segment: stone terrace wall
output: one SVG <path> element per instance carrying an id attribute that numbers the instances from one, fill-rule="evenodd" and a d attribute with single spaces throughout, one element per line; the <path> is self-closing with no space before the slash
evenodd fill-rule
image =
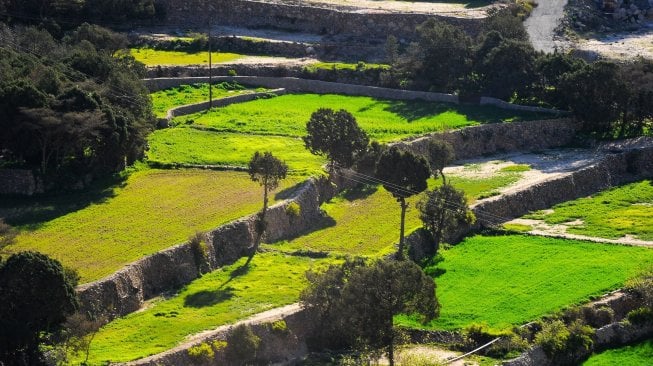
<path id="1" fill-rule="evenodd" d="M 206 25 L 211 14 L 213 24 L 247 27 L 264 27 L 328 35 L 341 35 L 354 37 L 386 39 L 389 34 L 399 38 L 414 39 L 418 25 L 430 18 L 436 18 L 465 29 L 470 35 L 475 36 L 479 31 L 483 19 L 471 19 L 413 13 L 401 13 L 393 14 L 355 10 L 329 8 L 303 4 L 299 2 L 292 4 L 285 4 L 262 1 L 242 0 L 163 0 L 167 14 L 167 23 L 177 25 L 184 24 L 190 27 L 194 25 L 202 27 Z"/>
<path id="2" fill-rule="evenodd" d="M 418 99 L 436 102 L 458 103 L 458 97 L 451 94 L 424 92 L 348 84 L 329 82 L 288 77 L 233 76 L 235 77 L 221 76 L 213 77 L 214 82 L 225 81 L 236 82 L 247 85 L 260 86 L 268 88 L 281 88 L 285 89 L 289 92 L 306 92 L 322 94 L 330 93 L 348 95 L 360 95 L 378 98 L 406 100 L 413 100 Z M 208 82 L 208 77 L 191 77 L 187 78 L 165 78 L 145 79 L 144 81 L 147 88 L 151 91 L 156 91 L 175 87 L 183 84 L 202 83 Z"/>
<path id="3" fill-rule="evenodd" d="M 43 193 L 43 187 L 42 183 L 34 174 L 33 170 L 23 169 L 0 169 L 0 195 L 18 195 L 31 196 L 38 193 Z"/>
<path id="4" fill-rule="evenodd" d="M 457 159 L 464 159 L 512 151 L 530 151 L 547 149 L 565 146 L 571 144 L 580 128 L 580 124 L 574 120 L 569 118 L 546 120 L 490 124 L 475 126 L 443 133 L 436 133 L 401 143 L 420 154 L 426 154 L 428 150 L 428 144 L 431 139 L 438 139 L 446 141 L 451 144 L 454 149 Z"/>
<path id="5" fill-rule="evenodd" d="M 531 211 L 549 208 L 556 204 L 587 196 L 599 191 L 615 186 L 642 179 L 653 177 L 653 147 L 646 147 L 608 155 L 595 164 L 555 179 L 549 180 L 529 187 L 520 191 L 485 200 L 475 206 L 473 210 L 477 217 L 477 224 L 483 226 L 492 226 L 523 215 Z"/>
<path id="6" fill-rule="evenodd" d="M 184 243 L 143 258 L 127 266 L 106 278 L 77 287 L 82 310 L 104 315 L 111 319 L 136 311 L 142 306 L 144 301 L 160 294 L 180 287 L 199 277 L 200 267 L 189 244 Z M 298 235 L 304 231 L 310 229 L 312 224 L 322 216 L 320 208 L 321 200 L 330 193 L 330 188 L 325 182 L 310 179 L 298 187 L 292 198 L 270 207 L 266 215 L 268 225 L 264 238 L 268 241 L 274 241 Z M 207 233 L 208 253 L 211 270 L 234 262 L 247 254 L 247 250 L 254 242 L 254 226 L 255 214 L 242 219 L 229 223 Z M 297 202 L 301 208 L 298 216 L 289 216 L 286 212 L 286 207 L 291 202 Z"/>

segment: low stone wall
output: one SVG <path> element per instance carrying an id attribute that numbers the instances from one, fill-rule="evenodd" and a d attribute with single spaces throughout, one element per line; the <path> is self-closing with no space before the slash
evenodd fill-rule
<path id="1" fill-rule="evenodd" d="M 549 180 L 529 187 L 520 191 L 484 200 L 475 206 L 473 210 L 477 217 L 477 223 L 481 226 L 492 226 L 523 215 L 531 211 L 549 208 L 556 204 L 587 196 L 614 186 L 642 179 L 653 177 L 652 161 L 653 157 L 653 147 L 635 149 L 608 155 L 595 164 L 555 179 Z"/>
<path id="2" fill-rule="evenodd" d="M 296 304 L 279 309 L 274 309 L 270 312 L 257 315 L 252 319 L 239 322 L 239 324 L 246 324 L 250 326 L 254 334 L 260 338 L 260 343 L 256 355 L 256 364 L 293 364 L 308 354 L 308 348 L 305 342 L 306 336 L 306 326 L 308 322 L 305 318 L 305 312 Z M 127 363 L 132 366 L 139 365 L 157 366 L 164 365 L 174 366 L 179 365 L 222 365 L 229 364 L 226 359 L 224 349 L 216 350 L 212 359 L 204 359 L 200 360 L 189 355 L 189 349 L 204 343 L 212 346 L 214 341 L 225 341 L 235 326 L 222 326 L 204 335 L 195 341 L 143 359 Z M 276 321 L 284 321 L 287 327 L 285 331 L 274 331 L 271 324 Z"/>
<path id="3" fill-rule="evenodd" d="M 471 19 L 462 17 L 433 15 L 416 13 L 390 13 L 375 11 L 363 11 L 349 7 L 321 6 L 299 2 L 285 2 L 246 0 L 160 0 L 166 10 L 167 17 L 166 21 L 171 24 L 195 24 L 199 27 L 206 26 L 211 15 L 214 24 L 261 28 L 265 27 L 327 35 L 338 35 L 362 38 L 377 38 L 385 40 L 389 35 L 410 40 L 416 38 L 416 27 L 431 17 L 461 27 L 474 37 L 478 33 L 483 19 Z"/>
<path id="4" fill-rule="evenodd" d="M 509 103 L 500 99 L 489 97 L 481 97 L 479 104 L 482 105 L 491 105 L 499 108 L 506 109 L 510 109 L 519 111 L 536 112 L 547 113 L 551 113 L 552 109 L 540 107 L 520 105 Z M 569 115 L 571 112 L 561 111 L 557 111 L 561 115 Z"/>
<path id="5" fill-rule="evenodd" d="M 103 315 L 110 319 L 128 314 L 139 309 L 145 300 L 185 285 L 200 276 L 200 263 L 198 263 L 189 243 L 184 243 L 153 254 L 126 266 L 109 277 L 78 287 L 77 291 L 80 299 L 81 311 Z M 322 201 L 329 193 L 330 188 L 325 182 L 310 179 L 298 187 L 292 198 L 270 207 L 266 215 L 268 226 L 263 239 L 271 242 L 295 236 L 311 228 L 312 224 L 322 216 L 320 205 Z M 207 233 L 208 255 L 211 270 L 234 262 L 248 253 L 247 249 L 253 245 L 255 237 L 254 223 L 256 215 L 251 215 L 242 219 L 229 223 Z M 298 216 L 287 215 L 286 207 L 292 202 L 296 202 L 301 208 Z"/>
<path id="6" fill-rule="evenodd" d="M 33 170 L 23 169 L 0 169 L 0 195 L 14 195 L 31 196 L 39 193 L 43 193 L 43 184 L 34 174 Z"/>
<path id="7" fill-rule="evenodd" d="M 357 95 L 388 99 L 409 100 L 423 100 L 437 102 L 458 103 L 458 97 L 451 94 L 423 92 L 358 85 L 329 82 L 288 77 L 230 76 L 220 76 L 212 78 L 217 82 L 222 81 L 237 82 L 241 84 L 260 86 L 268 88 L 281 88 L 285 89 L 289 92 L 304 92 L 322 94 L 330 94 Z M 165 78 L 145 79 L 144 81 L 147 88 L 151 91 L 156 91 L 175 87 L 183 84 L 204 83 L 208 82 L 208 77 L 190 77 L 186 78 Z"/>
<path id="8" fill-rule="evenodd" d="M 443 133 L 437 133 L 403 142 L 405 146 L 420 154 L 426 154 L 428 150 L 428 144 L 431 139 L 443 140 L 451 144 L 454 149 L 457 159 L 464 159 L 513 151 L 526 151 L 541 150 L 565 146 L 571 144 L 580 128 L 580 124 L 569 118 L 558 119 L 505 123 L 490 124 L 475 126 Z"/>
<path id="9" fill-rule="evenodd" d="M 168 121 L 176 117 L 196 113 L 210 108 L 210 106 L 217 107 L 222 107 L 237 103 L 241 103 L 257 99 L 271 95 L 280 95 L 285 94 L 285 89 L 279 88 L 264 92 L 247 93 L 228 97 L 216 99 L 211 102 L 207 101 L 193 104 L 180 106 L 169 110 L 166 117 Z"/>

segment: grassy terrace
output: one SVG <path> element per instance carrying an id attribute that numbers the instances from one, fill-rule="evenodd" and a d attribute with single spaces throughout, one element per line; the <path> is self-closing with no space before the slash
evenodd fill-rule
<path id="1" fill-rule="evenodd" d="M 161 50 L 133 48 L 130 53 L 135 59 L 150 67 L 156 66 L 183 65 L 208 65 L 208 52 L 199 52 L 191 53 L 180 51 L 167 51 Z M 212 63 L 225 63 L 237 60 L 246 56 L 240 54 L 217 52 L 211 53 Z"/>
<path id="2" fill-rule="evenodd" d="M 170 349 L 184 339 L 187 335 L 213 328 L 218 325 L 231 323 L 257 313 L 297 301 L 299 294 L 305 285 L 304 273 L 309 269 L 325 264 L 331 260 L 313 260 L 306 258 L 267 253 L 259 255 L 252 262 L 248 271 L 242 273 L 238 269 L 245 262 L 244 258 L 232 265 L 208 274 L 186 286 L 175 296 L 167 300 L 159 299 L 153 301 L 147 309 L 113 321 L 102 329 L 93 342 L 91 349 L 90 364 L 103 364 L 107 361 L 122 362 L 144 357 Z"/>
<path id="3" fill-rule="evenodd" d="M 150 94 L 152 98 L 154 114 L 158 117 L 166 117 L 168 110 L 180 106 L 208 101 L 209 97 L 209 83 L 199 83 L 201 84 L 184 85 L 174 88 L 158 91 Z M 245 87 L 235 83 L 222 82 L 214 84 L 212 89 L 213 95 L 215 99 L 231 96 L 239 94 L 257 91 L 264 91 L 265 89 L 261 88 L 255 89 Z"/>
<path id="4" fill-rule="evenodd" d="M 484 322 L 495 328 L 502 328 L 527 322 L 557 311 L 569 305 L 579 303 L 619 287 L 628 279 L 653 266 L 653 258 L 650 249 L 527 236 L 512 235 L 508 236 L 475 236 L 448 250 L 442 252 L 444 260 L 438 267 L 444 273 L 436 277 L 438 299 L 442 305 L 440 318 L 431 323 L 427 328 L 436 329 L 458 329 L 474 323 Z M 416 327 L 421 325 L 404 315 L 398 319 L 400 324 Z"/>
<path id="5" fill-rule="evenodd" d="M 649 340 L 641 343 L 616 349 L 611 349 L 595 355 L 591 356 L 587 361 L 583 363 L 583 366 L 612 366 L 616 365 L 625 366 L 637 366 L 650 364 L 653 359 L 653 340 Z"/>
<path id="6" fill-rule="evenodd" d="M 469 106 L 419 101 L 402 101 L 377 99 L 369 97 L 355 96 L 304 94 L 293 94 L 232 105 L 210 111 L 177 118 L 175 122 L 179 124 L 191 123 L 212 128 L 217 131 L 237 131 L 243 133 L 265 135 L 276 135 L 298 137 L 305 134 L 305 126 L 312 112 L 319 108 L 346 109 L 355 116 L 360 126 L 374 139 L 385 142 L 442 130 L 481 124 L 522 120 L 530 120 L 542 118 L 541 114 L 510 111 L 487 106 Z"/>
<path id="7" fill-rule="evenodd" d="M 292 175 L 309 175 L 316 174 L 322 171 L 321 166 L 326 163 L 326 159 L 312 154 L 305 149 L 303 141 L 298 138 L 291 138 L 280 136 L 251 135 L 234 133 L 219 133 L 200 130 L 189 127 L 179 127 L 168 129 L 158 130 L 151 134 L 149 138 L 150 149 L 148 153 L 148 160 L 156 162 L 169 163 L 177 163 L 181 162 L 191 164 L 239 166 L 246 166 L 251 158 L 255 151 L 270 151 L 277 157 L 284 160 L 289 166 Z"/>
<path id="8" fill-rule="evenodd" d="M 553 213 L 541 211 L 525 216 L 528 218 L 541 219 L 550 224 L 558 224 L 582 219 L 582 224 L 569 226 L 567 232 L 577 234 L 607 238 L 618 238 L 628 234 L 643 240 L 653 240 L 653 183 L 649 180 L 613 188 L 595 195 L 560 204 L 553 207 Z"/>
<path id="9" fill-rule="evenodd" d="M 391 195 L 382 186 L 367 186 L 342 193 L 330 202 L 323 204 L 322 208 L 328 216 L 320 223 L 315 231 L 295 239 L 273 244 L 272 247 L 285 251 L 292 251 L 306 249 L 317 251 L 333 252 L 343 254 L 376 256 L 389 253 L 395 250 L 394 245 L 398 240 L 398 230 L 400 223 L 400 208 Z M 501 172 L 492 177 L 474 180 L 452 176 L 450 182 L 465 192 L 470 203 L 518 180 L 521 174 L 513 172 Z M 406 232 L 409 233 L 422 226 L 416 204 L 423 195 L 418 195 L 407 199 L 410 205 L 406 217 Z M 440 181 L 431 180 L 429 186 L 440 185 Z"/>
<path id="10" fill-rule="evenodd" d="M 207 230 L 257 211 L 260 207 L 262 198 L 261 188 L 249 179 L 246 173 L 192 170 L 176 171 L 146 170 L 133 173 L 121 186 L 84 194 L 74 194 L 57 198 L 6 200 L 0 203 L 0 209 L 12 212 L 8 218 L 10 223 L 19 225 L 20 233 L 15 244 L 8 248 L 13 252 L 25 250 L 35 250 L 45 253 L 78 270 L 84 283 L 109 275 L 123 266 L 144 256 L 185 241 L 195 231 Z M 301 180 L 290 178 L 284 181 L 281 189 L 289 187 Z"/>

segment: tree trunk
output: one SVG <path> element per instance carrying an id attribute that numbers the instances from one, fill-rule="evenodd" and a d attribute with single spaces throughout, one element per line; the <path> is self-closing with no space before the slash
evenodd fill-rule
<path id="1" fill-rule="evenodd" d="M 257 220 L 256 227 L 256 237 L 251 251 L 249 255 L 248 259 L 244 265 L 246 268 L 250 263 L 258 250 L 264 232 L 265 218 L 266 213 L 268 204 L 268 190 L 267 179 L 264 179 L 263 185 L 264 187 L 264 192 L 263 207 L 261 212 Z"/>
<path id="2" fill-rule="evenodd" d="M 388 347 L 388 354 L 389 366 L 394 366 L 394 337 L 391 337 Z"/>
<path id="3" fill-rule="evenodd" d="M 397 199 L 400 202 L 401 208 L 400 236 L 399 247 L 397 252 L 396 257 L 399 261 L 404 259 L 404 236 L 405 216 L 406 210 L 408 205 L 403 197 L 401 197 Z"/>

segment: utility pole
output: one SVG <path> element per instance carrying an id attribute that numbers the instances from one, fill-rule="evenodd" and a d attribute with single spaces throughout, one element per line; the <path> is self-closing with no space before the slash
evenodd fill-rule
<path id="1" fill-rule="evenodd" d="M 209 56 L 208 54 L 209 66 L 209 108 L 210 110 L 213 106 L 212 81 L 212 55 L 211 36 L 212 16 L 210 11 L 209 15 L 208 26 L 208 48 Z"/>

